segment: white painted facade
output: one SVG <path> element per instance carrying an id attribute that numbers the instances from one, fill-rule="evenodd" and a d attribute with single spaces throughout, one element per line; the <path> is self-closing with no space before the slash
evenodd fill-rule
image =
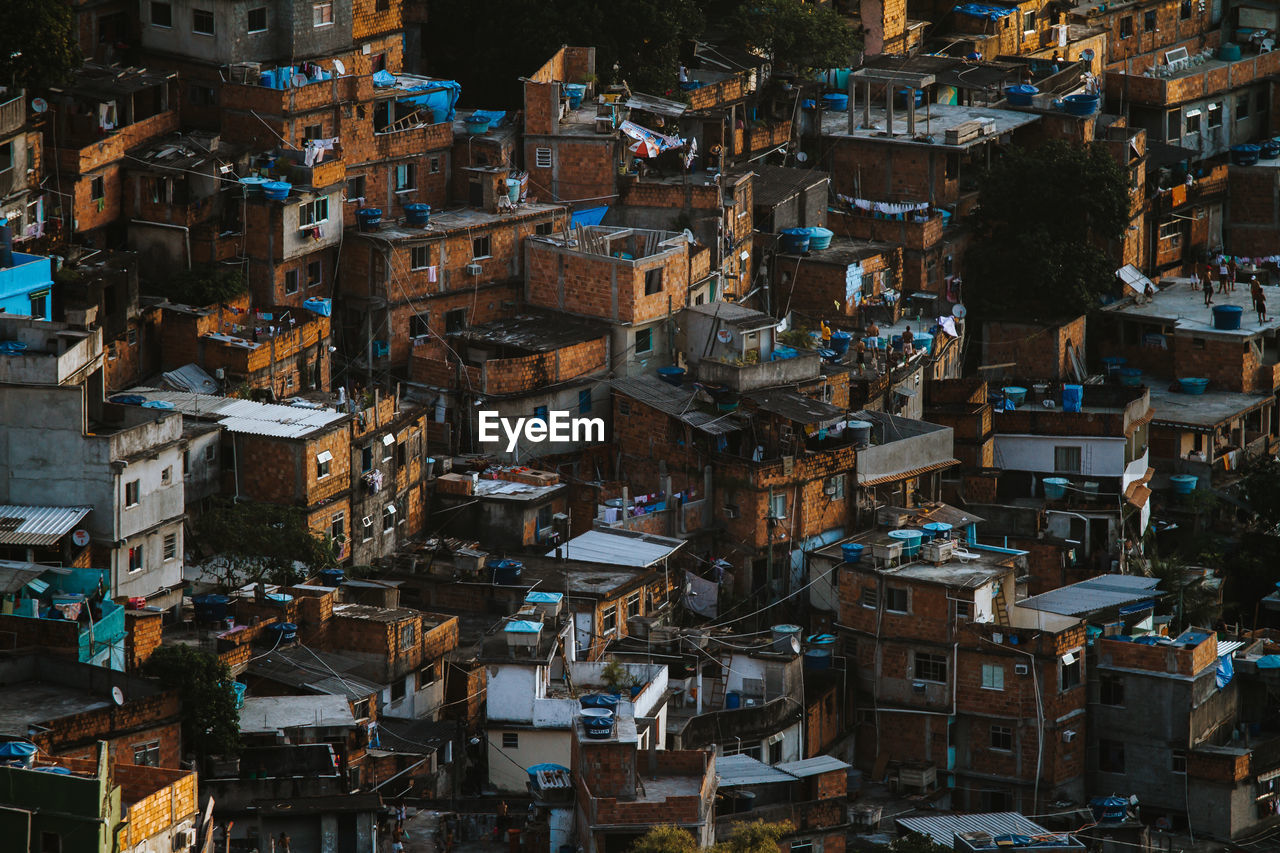
<path id="1" fill-rule="evenodd" d="M 994 452 L 996 466 L 1003 469 L 1040 473 L 1048 476 L 1121 477 L 1125 470 L 1125 453 L 1127 441 L 1122 437 L 1028 435 L 1030 434 L 996 434 Z M 1055 469 L 1055 451 L 1056 447 L 1075 447 L 1081 450 L 1081 470 L 1077 472 L 1060 472 Z"/>

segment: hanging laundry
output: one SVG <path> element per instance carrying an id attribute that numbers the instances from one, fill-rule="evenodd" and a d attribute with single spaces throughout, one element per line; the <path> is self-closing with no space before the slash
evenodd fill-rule
<path id="1" fill-rule="evenodd" d="M 437 282 L 437 278 L 438 274 L 436 265 L 432 265 L 427 267 L 427 276 L 428 282 L 433 283 Z"/>

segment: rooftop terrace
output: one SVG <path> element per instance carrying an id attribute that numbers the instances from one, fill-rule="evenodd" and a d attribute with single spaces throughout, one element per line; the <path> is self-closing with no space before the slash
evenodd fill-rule
<path id="1" fill-rule="evenodd" d="M 1191 288 L 1189 278 L 1164 278 L 1152 299 L 1133 296 L 1107 306 L 1103 310 L 1134 320 L 1158 321 L 1172 325 L 1174 331 L 1219 338 L 1246 338 L 1265 332 L 1280 330 L 1280 313 L 1271 310 L 1267 322 L 1259 322 L 1252 304 L 1248 280 L 1238 281 L 1233 293 L 1214 293 L 1212 307 L 1231 305 L 1240 307 L 1243 311 L 1239 328 L 1232 331 L 1214 328 L 1212 309 L 1204 305 L 1203 292 Z M 1280 306 L 1280 288 L 1264 285 L 1263 290 L 1269 305 Z"/>

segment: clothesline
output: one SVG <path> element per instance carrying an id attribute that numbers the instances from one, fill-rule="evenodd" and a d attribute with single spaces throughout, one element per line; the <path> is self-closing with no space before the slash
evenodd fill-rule
<path id="1" fill-rule="evenodd" d="M 931 206 L 929 202 L 885 202 L 847 196 L 839 195 L 840 200 L 862 210 L 891 215 L 897 215 L 919 211 L 927 211 Z"/>

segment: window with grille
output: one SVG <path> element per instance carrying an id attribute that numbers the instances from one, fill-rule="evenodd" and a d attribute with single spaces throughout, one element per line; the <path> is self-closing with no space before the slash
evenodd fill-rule
<path id="1" fill-rule="evenodd" d="M 333 24 L 333 4 L 332 0 L 322 0 L 313 4 L 313 27 L 319 27 Z"/>
<path id="2" fill-rule="evenodd" d="M 163 560 L 168 561 L 175 559 L 177 555 L 178 546 L 176 533 L 169 533 L 164 536 L 163 541 Z"/>
<path id="3" fill-rule="evenodd" d="M 915 679 L 943 683 L 947 682 L 947 660 L 944 656 L 925 653 L 915 653 Z"/>
<path id="4" fill-rule="evenodd" d="M 990 745 L 992 749 L 997 750 L 1008 751 L 1012 750 L 1013 744 L 1013 732 L 1011 727 L 996 725 L 992 725 L 990 731 Z"/>
<path id="5" fill-rule="evenodd" d="M 1054 451 L 1054 472 L 1080 473 L 1082 468 L 1082 455 L 1080 446 L 1055 446 Z"/>
<path id="6" fill-rule="evenodd" d="M 519 749 L 519 737 L 517 732 L 502 732 L 502 747 L 508 749 Z"/>
<path id="7" fill-rule="evenodd" d="M 539 147 L 535 149 L 535 164 L 537 168 L 552 168 L 552 148 Z"/>
<path id="8" fill-rule="evenodd" d="M 158 740 L 142 744 L 133 745 L 133 764 L 137 765 L 158 767 L 160 758 L 160 743 Z"/>
<path id="9" fill-rule="evenodd" d="M 985 664 L 982 667 L 982 688 L 992 690 L 1004 690 L 1004 667 L 999 665 Z"/>
<path id="10" fill-rule="evenodd" d="M 639 616 L 640 612 L 641 597 L 639 592 L 635 592 L 628 596 L 626 603 L 626 612 L 628 618 Z"/>
<path id="11" fill-rule="evenodd" d="M 192 13 L 192 28 L 194 33 L 213 36 L 215 33 L 215 21 L 213 12 L 208 10 L 198 9 L 194 9 Z"/>
<path id="12" fill-rule="evenodd" d="M 608 634 L 617 630 L 617 612 L 615 607 L 609 607 L 603 611 L 601 621 L 601 627 L 602 633 Z"/>

